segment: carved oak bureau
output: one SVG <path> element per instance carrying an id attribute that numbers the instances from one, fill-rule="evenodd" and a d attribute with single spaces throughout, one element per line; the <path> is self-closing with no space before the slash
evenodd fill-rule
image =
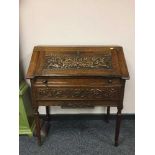
<path id="1" fill-rule="evenodd" d="M 36 127 L 36 132 L 39 145 L 41 143 L 40 124 L 38 108 L 40 106 L 46 106 L 47 117 L 49 117 L 49 106 L 59 106 L 66 107 L 79 108 L 99 106 L 107 106 L 107 119 L 110 112 L 110 107 L 117 107 L 117 112 L 115 134 L 115 146 L 119 145 L 118 144 L 118 140 L 120 127 L 121 117 L 121 111 L 123 108 L 123 99 L 124 93 L 125 81 L 129 79 L 129 75 L 122 47 L 118 46 L 76 46 L 78 47 L 70 46 L 71 47 L 65 46 L 36 46 L 34 48 L 29 67 L 26 78 L 30 79 L 31 83 L 32 97 L 32 105 L 34 112 Z"/>

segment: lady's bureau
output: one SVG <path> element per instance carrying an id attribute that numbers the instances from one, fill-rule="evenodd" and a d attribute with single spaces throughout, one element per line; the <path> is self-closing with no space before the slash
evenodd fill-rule
<path id="1" fill-rule="evenodd" d="M 31 80 L 32 100 L 32 104 L 35 118 L 38 143 L 41 144 L 40 125 L 38 107 L 41 106 L 46 106 L 47 118 L 49 115 L 49 106 L 59 106 L 66 107 L 79 108 L 99 106 L 107 106 L 107 114 L 109 116 L 110 106 L 115 107 L 118 109 L 116 121 L 115 140 L 115 146 L 119 145 L 118 144 L 118 140 L 120 127 L 121 117 L 121 111 L 123 108 L 123 99 L 124 93 L 125 81 L 129 79 L 129 75 L 123 51 L 122 47 L 118 46 L 64 46 L 36 46 L 34 48 L 29 67 L 26 77 Z"/>

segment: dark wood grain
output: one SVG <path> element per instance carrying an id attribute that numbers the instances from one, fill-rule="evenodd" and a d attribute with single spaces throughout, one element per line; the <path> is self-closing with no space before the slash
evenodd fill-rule
<path id="1" fill-rule="evenodd" d="M 121 116 L 121 111 L 123 108 L 123 100 L 124 94 L 125 80 L 129 79 L 129 75 L 122 47 L 118 46 L 36 46 L 34 48 L 32 56 L 26 78 L 31 80 L 32 104 L 34 111 L 38 141 L 38 145 L 41 143 L 40 126 L 39 116 L 38 109 L 39 106 L 46 106 L 47 120 L 49 119 L 49 106 L 58 106 L 72 108 L 85 108 L 97 106 L 107 106 L 107 121 L 110 114 L 110 107 L 117 107 L 118 110 L 116 122 L 115 141 L 115 146 L 118 146 L 118 141 L 120 128 Z"/>

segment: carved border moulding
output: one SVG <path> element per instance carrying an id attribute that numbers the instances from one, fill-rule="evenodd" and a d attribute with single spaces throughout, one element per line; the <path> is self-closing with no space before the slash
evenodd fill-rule
<path id="1" fill-rule="evenodd" d="M 112 59 L 111 52 L 107 52 L 99 56 L 83 56 L 79 54 L 75 55 L 52 55 L 54 54 L 45 55 L 45 57 L 43 65 L 43 69 L 59 70 L 72 69 L 112 69 Z"/>
<path id="2" fill-rule="evenodd" d="M 46 87 L 48 88 L 37 88 L 37 97 L 41 97 L 54 98 L 58 99 L 59 98 L 68 98 L 73 99 L 77 98 L 84 99 L 94 99 L 111 98 L 118 98 L 120 95 L 120 88 L 118 87 L 113 87 L 97 88 L 65 88 L 52 88 Z"/>

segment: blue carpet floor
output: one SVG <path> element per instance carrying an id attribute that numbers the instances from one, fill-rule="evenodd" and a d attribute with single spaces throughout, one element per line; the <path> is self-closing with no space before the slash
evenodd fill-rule
<path id="1" fill-rule="evenodd" d="M 119 146 L 117 147 L 114 146 L 114 138 L 115 124 L 115 120 L 110 120 L 109 124 L 108 122 L 107 124 L 104 120 L 68 120 L 64 121 L 60 120 L 62 121 L 51 121 L 50 124 L 51 124 L 48 136 L 44 141 L 43 145 L 40 148 L 37 144 L 35 136 L 31 138 L 27 136 L 20 136 L 19 139 L 19 154 L 22 155 L 134 155 L 135 153 L 135 121 L 133 120 L 123 120 L 121 125 L 120 140 Z"/>

